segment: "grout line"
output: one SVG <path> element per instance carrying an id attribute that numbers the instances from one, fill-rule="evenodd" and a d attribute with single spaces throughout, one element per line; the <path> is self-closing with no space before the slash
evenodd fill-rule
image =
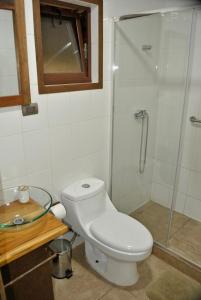
<path id="1" fill-rule="evenodd" d="M 189 217 L 188 220 L 184 221 L 184 223 L 176 230 L 175 231 L 175 232 L 170 235 L 170 237 L 169 241 L 173 238 L 177 238 L 175 236 L 185 225 L 191 221 L 191 220 Z M 173 218 L 174 220 L 174 217 Z"/>
<path id="2" fill-rule="evenodd" d="M 109 287 L 107 291 L 99 298 L 96 299 L 99 300 L 103 299 L 103 297 L 107 295 L 113 288 L 114 287 Z"/>

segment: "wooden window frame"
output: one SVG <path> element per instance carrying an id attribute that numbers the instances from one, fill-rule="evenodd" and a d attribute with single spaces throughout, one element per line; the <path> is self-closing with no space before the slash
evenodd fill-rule
<path id="1" fill-rule="evenodd" d="M 39 93 L 43 94 L 48 93 L 52 93 L 70 91 L 94 89 L 98 89 L 102 88 L 103 84 L 103 0 L 81 0 L 84 2 L 97 5 L 99 14 L 98 15 L 98 26 L 99 40 L 98 38 L 99 48 L 98 77 L 98 82 L 92 83 L 91 81 L 91 22 L 90 9 L 84 6 L 86 12 L 88 10 L 88 58 L 87 73 L 86 70 L 86 66 L 84 62 L 84 51 L 81 46 L 81 29 L 79 20 L 76 20 L 76 25 L 78 29 L 78 33 L 79 47 L 81 50 L 81 56 L 82 66 L 85 72 L 78 73 L 44 74 L 44 64 L 43 53 L 42 40 L 41 23 L 41 19 L 40 4 L 48 5 L 71 10 L 78 9 L 83 9 L 83 6 L 73 4 L 65 2 L 58 0 L 33 0 L 34 25 L 35 33 L 36 56 L 37 62 L 38 84 Z"/>
<path id="2" fill-rule="evenodd" d="M 28 68 L 27 47 L 26 34 L 25 21 L 24 4 L 24 0 L 15 0 L 15 3 L 13 4 L 0 3 L 0 9 L 11 10 L 13 13 L 14 34 L 16 51 L 17 65 L 19 88 L 19 95 L 5 96 L 0 96 L 0 107 L 4 107 L 29 104 L 31 101 L 30 90 L 29 75 Z"/>

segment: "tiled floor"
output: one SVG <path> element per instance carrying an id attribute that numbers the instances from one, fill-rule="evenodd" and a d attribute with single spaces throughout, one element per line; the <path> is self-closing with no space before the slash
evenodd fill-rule
<path id="1" fill-rule="evenodd" d="M 153 255 L 149 257 L 145 262 L 139 263 L 138 268 L 140 274 L 140 278 L 137 284 L 133 286 L 126 288 L 117 287 L 107 282 L 90 268 L 85 259 L 84 254 L 84 249 L 82 244 L 73 250 L 73 259 L 72 263 L 74 274 L 72 278 L 68 279 L 53 279 L 54 290 L 55 296 L 55 300 L 125 300 L 147 300 L 145 289 L 154 281 L 164 272 L 168 270 L 174 270 L 175 272 L 179 272 L 172 267 L 167 264 Z"/>
<path id="2" fill-rule="evenodd" d="M 189 260 L 201 266 L 201 223 L 192 219 L 191 219 L 184 215 L 176 212 L 174 212 L 172 225 L 170 235 L 170 239 L 167 245 L 168 247 L 184 257 Z M 145 225 L 151 232 L 155 240 L 161 243 L 166 245 L 168 229 L 169 215 L 169 209 L 166 208 L 154 202 L 151 201 L 146 204 L 131 214 L 131 216 L 135 218 Z"/>

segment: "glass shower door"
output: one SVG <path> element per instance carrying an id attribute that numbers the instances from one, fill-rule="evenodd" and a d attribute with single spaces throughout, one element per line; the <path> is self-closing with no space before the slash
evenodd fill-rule
<path id="1" fill-rule="evenodd" d="M 117 209 L 132 216 L 140 221 L 152 232 L 154 240 L 162 244 L 166 244 L 167 240 L 170 216 L 179 150 L 181 129 L 183 115 L 186 85 L 192 17 L 192 10 L 176 12 L 161 14 L 155 14 L 129 19 L 121 20 L 115 23 L 115 59 L 114 90 L 113 133 L 112 178 L 112 200 Z M 184 224 L 185 220 L 178 213 L 172 222 L 176 221 L 173 230 Z"/>

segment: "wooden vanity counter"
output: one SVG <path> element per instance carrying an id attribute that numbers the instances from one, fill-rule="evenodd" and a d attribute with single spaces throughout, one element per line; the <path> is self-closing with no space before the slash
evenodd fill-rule
<path id="1" fill-rule="evenodd" d="M 15 229 L 4 229 L 0 230 L 0 267 L 1 267 L 13 261 L 34 250 L 65 233 L 69 231 L 68 227 L 53 216 L 53 215 L 49 213 L 34 223 L 30 225 L 24 225 L 23 224 L 24 228 L 19 230 Z"/>

